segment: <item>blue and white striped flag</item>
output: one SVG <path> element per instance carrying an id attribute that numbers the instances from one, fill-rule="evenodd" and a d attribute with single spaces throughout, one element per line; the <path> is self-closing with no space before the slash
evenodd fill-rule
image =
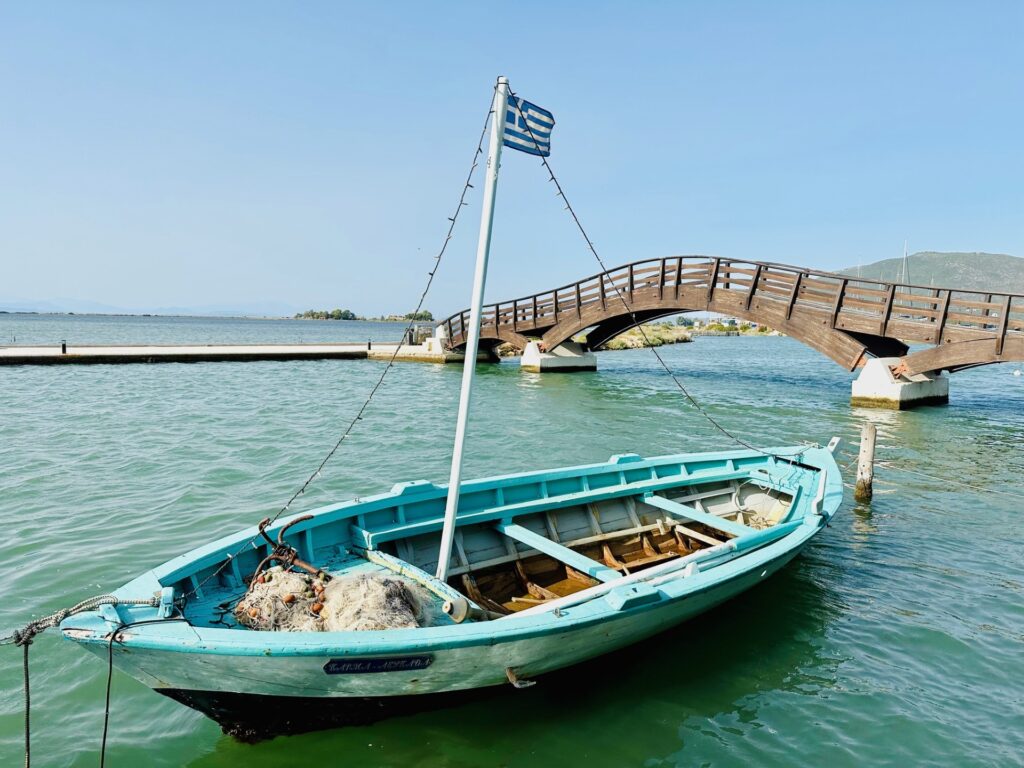
<path id="1" fill-rule="evenodd" d="M 529 102 L 510 95 L 508 99 L 504 136 L 504 146 L 519 150 L 527 153 L 546 157 L 550 155 L 551 132 L 555 123 L 552 113 Z"/>

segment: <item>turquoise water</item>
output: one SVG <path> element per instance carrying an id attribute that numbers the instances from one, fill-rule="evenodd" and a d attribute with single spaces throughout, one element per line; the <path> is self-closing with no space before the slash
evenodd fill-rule
<path id="1" fill-rule="evenodd" d="M 252 746 L 235 743 L 202 717 L 115 673 L 108 766 L 358 765 L 363 766 L 706 766 L 1021 765 L 1024 752 L 1024 438 L 1024 377 L 1013 377 L 1012 366 L 995 366 L 953 375 L 950 406 L 899 413 L 849 408 L 849 373 L 788 338 L 705 338 L 662 352 L 711 412 L 733 430 L 764 445 L 827 439 L 836 433 L 853 442 L 863 419 L 878 423 L 880 460 L 948 482 L 879 467 L 875 501 L 869 508 L 848 501 L 803 557 L 765 584 L 706 616 L 638 646 L 522 691 L 507 688 L 481 702 L 362 727 L 284 738 Z M 7 546 L 0 564 L 0 627 L 6 628 L 112 588 L 171 556 L 275 512 L 322 456 L 382 368 L 372 360 L 277 363 L 0 368 L 0 510 Z M 510 361 L 480 368 L 467 466 L 469 476 L 596 461 L 627 451 L 656 454 L 730 445 L 680 399 L 647 350 L 601 353 L 597 374 L 527 376 Z M 446 480 L 460 372 L 454 366 L 398 365 L 351 441 L 306 496 L 305 507 L 382 490 L 402 479 Z M 37 765 L 92 766 L 97 764 L 106 664 L 49 632 L 32 645 L 34 758 Z M 218 340 L 282 340 L 269 321 L 118 319 L 106 322 L 103 339 L 87 336 L 92 320 L 64 318 L 81 341 Z M 22 730 L 20 651 L 0 647 L 0 766 L 20 761 Z M 0 344 L 14 322 L 22 335 L 52 336 L 53 326 L 0 316 Z M 373 330 L 356 323 L 309 323 L 340 333 L 345 325 L 360 340 Z M 959 480 L 1001 491 L 1001 496 L 964 488 Z"/>

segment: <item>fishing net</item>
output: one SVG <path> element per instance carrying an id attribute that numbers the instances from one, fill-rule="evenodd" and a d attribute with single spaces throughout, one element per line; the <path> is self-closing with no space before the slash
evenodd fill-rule
<path id="1" fill-rule="evenodd" d="M 313 606 L 318 605 L 316 597 L 318 591 L 323 589 L 323 585 L 308 575 L 286 571 L 280 567 L 275 567 L 259 575 L 246 594 L 235 607 L 235 615 L 240 624 L 255 630 L 276 631 L 317 631 L 321 629 L 321 621 Z M 314 592 L 314 580 L 319 588 Z"/>
<path id="2" fill-rule="evenodd" d="M 324 590 L 324 606 L 320 614 L 326 631 L 361 630 L 379 630 L 417 627 L 424 624 L 424 609 L 429 599 L 428 592 L 417 584 L 398 576 L 372 575 L 362 575 L 332 580 Z"/>
<path id="3" fill-rule="evenodd" d="M 278 566 L 258 576 L 247 593 L 237 604 L 234 612 L 239 623 L 251 629 L 269 631 L 352 631 L 412 628 L 427 625 L 428 617 L 425 609 L 430 599 L 429 593 L 416 583 L 396 575 L 368 574 L 335 579 L 325 583 L 311 575 L 287 571 Z"/>

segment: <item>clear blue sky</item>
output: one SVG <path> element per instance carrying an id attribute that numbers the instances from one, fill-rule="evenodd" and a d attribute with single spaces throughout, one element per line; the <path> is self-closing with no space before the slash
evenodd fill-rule
<path id="1" fill-rule="evenodd" d="M 0 8 L 0 299 L 72 297 L 126 307 L 241 306 L 348 307 L 360 313 L 407 310 L 416 298 L 459 191 L 497 74 L 507 74 L 518 92 L 555 113 L 552 162 L 605 260 L 611 264 L 660 255 L 705 253 L 831 268 L 900 255 L 905 237 L 913 250 L 984 250 L 1024 256 L 1024 3 L 692 2 L 341 3 L 290 2 L 144 3 L 124 2 L 4 3 Z M 509 151 L 499 192 L 489 297 L 496 300 L 542 289 L 597 271 L 535 159 Z M 438 315 L 467 304 L 480 205 L 474 196 L 427 305 Z"/>

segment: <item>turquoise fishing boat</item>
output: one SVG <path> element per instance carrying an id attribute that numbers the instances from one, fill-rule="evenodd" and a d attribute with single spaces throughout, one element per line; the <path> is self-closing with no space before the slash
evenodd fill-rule
<path id="1" fill-rule="evenodd" d="M 425 707 L 496 686 L 525 687 L 550 673 L 635 643 L 696 616 L 760 583 L 791 561 L 833 517 L 843 498 L 842 478 L 833 456 L 836 445 L 703 452 L 655 457 L 624 453 L 601 463 L 462 481 L 461 467 L 473 382 L 499 161 L 502 145 L 546 157 L 554 120 L 548 112 L 511 95 L 502 77 L 495 88 L 482 219 L 455 440 L 449 483 L 404 482 L 386 492 L 271 520 L 195 549 L 145 573 L 103 598 L 59 615 L 61 633 L 155 690 L 209 716 L 230 733 L 246 739 L 372 720 Z"/>
<path id="2" fill-rule="evenodd" d="M 341 632 L 253 631 L 236 623 L 228 609 L 246 589 L 246 579 L 275 548 L 262 539 L 260 548 L 244 547 L 259 532 L 250 528 L 178 557 L 122 586 L 113 596 L 127 600 L 162 595 L 161 606 L 106 605 L 64 620 L 61 632 L 103 658 L 155 690 L 209 715 L 229 733 L 245 738 L 369 720 L 430 705 L 479 688 L 526 681 L 634 643 L 676 625 L 760 583 L 794 558 L 831 519 L 844 495 L 839 472 L 830 449 L 798 447 L 776 452 L 791 458 L 739 451 L 646 458 L 621 454 L 604 463 L 464 482 L 455 531 L 455 558 L 445 581 L 434 577 L 448 487 L 425 482 L 400 483 L 389 493 L 329 506 L 282 521 L 266 532 L 295 548 L 301 558 L 337 578 L 359 574 L 400 574 L 423 585 L 430 595 L 427 627 Z M 179 612 L 176 597 L 194 595 Z"/>

